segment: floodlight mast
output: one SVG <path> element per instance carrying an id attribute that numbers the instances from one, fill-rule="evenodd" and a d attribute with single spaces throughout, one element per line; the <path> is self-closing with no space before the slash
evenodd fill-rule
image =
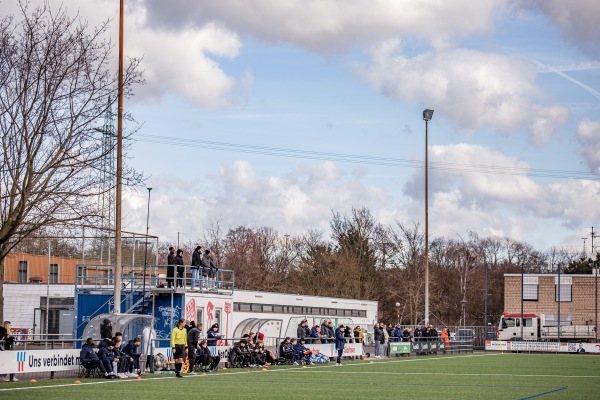
<path id="1" fill-rule="evenodd" d="M 425 183 L 425 306 L 424 321 L 426 326 L 429 325 L 429 274 L 428 233 L 428 123 L 432 118 L 434 110 L 428 109 L 423 110 L 423 118 L 425 121 Z"/>

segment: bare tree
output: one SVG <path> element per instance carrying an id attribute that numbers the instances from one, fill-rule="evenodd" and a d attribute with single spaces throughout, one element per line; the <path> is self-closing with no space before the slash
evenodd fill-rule
<path id="1" fill-rule="evenodd" d="M 63 7 L 53 12 L 47 3 L 41 8 L 31 9 L 27 3 L 21 3 L 20 15 L 4 17 L 0 22 L 0 124 L 2 151 L 0 162 L 0 282 L 4 282 L 4 259 L 16 244 L 42 227 L 71 225 L 91 220 L 97 215 L 96 198 L 102 189 L 96 171 L 103 156 L 101 134 L 94 129 L 117 97 L 117 77 L 111 66 L 113 47 L 107 37 L 108 21 L 97 28 L 91 28 L 77 17 L 69 17 Z M 126 69 L 124 84 L 125 96 L 130 94 L 131 85 L 141 81 L 137 60 L 132 60 Z M 3 308 L 3 286 L 0 284 L 0 321 Z"/>

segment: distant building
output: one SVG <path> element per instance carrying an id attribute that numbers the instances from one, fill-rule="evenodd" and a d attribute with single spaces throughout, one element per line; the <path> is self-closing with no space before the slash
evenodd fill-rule
<path id="1" fill-rule="evenodd" d="M 558 274 L 525 274 L 523 278 L 523 291 L 521 290 L 522 274 L 505 274 L 504 312 L 509 313 L 521 313 L 521 293 L 523 293 L 523 313 L 546 314 L 546 323 L 558 325 L 558 299 L 559 293 Z M 560 274 L 560 317 L 561 325 L 595 325 L 597 319 L 600 315 L 596 315 L 596 274 L 585 274 L 570 275 Z"/>

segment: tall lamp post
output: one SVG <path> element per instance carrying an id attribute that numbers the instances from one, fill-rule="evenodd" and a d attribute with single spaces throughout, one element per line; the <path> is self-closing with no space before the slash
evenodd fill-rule
<path id="1" fill-rule="evenodd" d="M 424 317 L 425 325 L 429 326 L 429 267 L 428 263 L 429 259 L 428 254 L 428 123 L 432 118 L 434 110 L 428 109 L 423 110 L 423 118 L 425 122 L 425 137 L 425 201 L 425 313 Z"/>
<path id="2" fill-rule="evenodd" d="M 396 302 L 395 304 L 397 312 L 397 324 L 400 324 L 400 302 Z"/>
<path id="3" fill-rule="evenodd" d="M 143 278 L 143 290 L 142 297 L 145 297 L 146 280 L 147 268 L 147 251 L 148 243 L 149 223 L 150 201 L 150 196 L 152 188 L 150 187 L 147 188 L 148 192 L 147 217 L 147 225 L 145 243 L 144 267 Z"/>
<path id="4" fill-rule="evenodd" d="M 120 0 L 119 17 L 119 42 L 118 65 L 118 112 L 117 145 L 116 185 L 115 218 L 115 246 L 116 250 L 114 292 L 114 314 L 121 314 L 121 289 L 122 267 L 122 234 L 121 230 L 122 226 L 122 195 L 123 155 L 123 81 L 124 70 L 123 63 L 124 4 L 124 0 Z"/>

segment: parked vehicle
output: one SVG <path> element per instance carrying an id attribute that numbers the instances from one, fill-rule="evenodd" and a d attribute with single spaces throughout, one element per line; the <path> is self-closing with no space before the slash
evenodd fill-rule
<path id="1" fill-rule="evenodd" d="M 578 325 L 562 324 L 559 326 L 554 320 L 548 321 L 545 314 L 522 314 L 504 313 L 500 319 L 498 329 L 498 340 L 508 341 L 511 340 L 530 340 L 537 341 L 554 340 L 566 341 L 595 339 L 596 336 L 595 327 L 591 325 Z"/>

